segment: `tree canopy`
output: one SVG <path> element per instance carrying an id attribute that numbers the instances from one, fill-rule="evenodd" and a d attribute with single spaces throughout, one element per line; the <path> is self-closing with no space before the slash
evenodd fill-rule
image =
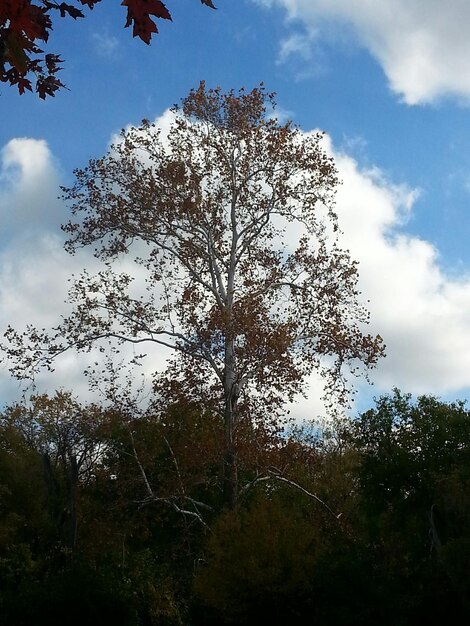
<path id="1" fill-rule="evenodd" d="M 462 624 L 470 618 L 468 569 L 470 562 L 470 413 L 463 403 L 444 403 L 433 397 L 413 398 L 397 392 L 379 399 L 374 408 L 315 437 L 300 429 L 281 435 L 245 423 L 240 455 L 247 487 L 235 510 L 226 510 L 220 497 L 223 477 L 217 458 L 224 435 L 221 417 L 193 401 L 162 402 L 157 413 L 150 407 L 140 415 L 128 403 L 103 406 L 80 403 L 67 392 L 57 392 L 53 397 L 38 396 L 0 411 L 0 619 L 6 624 L 78 624 L 98 618 L 125 626 L 234 625 L 260 623 L 330 626 L 413 626 L 445 621 L 450 615 Z M 287 468 L 290 480 L 304 487 L 302 491 L 287 483 L 258 480 L 261 466 Z M 156 496 L 151 499 L 142 479 L 142 466 Z M 307 494 L 317 493 L 329 509 Z M 192 508 L 203 501 L 206 508 Z M 201 525 L 197 510 L 206 522 Z"/>

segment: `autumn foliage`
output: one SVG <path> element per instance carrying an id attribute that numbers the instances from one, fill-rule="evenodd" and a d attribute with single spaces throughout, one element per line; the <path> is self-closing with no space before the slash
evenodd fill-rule
<path id="1" fill-rule="evenodd" d="M 64 85 L 56 75 L 61 68 L 62 59 L 59 54 L 51 53 L 44 54 L 43 46 L 48 40 L 57 17 L 83 18 L 83 6 L 93 9 L 101 0 L 75 0 L 73 4 L 51 0 L 3 0 L 0 4 L 0 81 L 17 87 L 20 94 L 33 90 L 33 76 L 35 80 L 35 89 L 40 98 L 44 99 L 48 96 L 54 96 L 56 91 Z M 158 32 L 155 18 L 171 20 L 171 14 L 161 0 L 123 0 L 121 4 L 127 9 L 126 27 L 132 26 L 134 36 L 149 44 L 153 34 Z M 215 8 L 211 0 L 201 0 L 202 4 Z"/>

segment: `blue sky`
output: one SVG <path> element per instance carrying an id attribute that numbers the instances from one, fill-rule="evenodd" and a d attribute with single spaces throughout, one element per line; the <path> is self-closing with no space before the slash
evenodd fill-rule
<path id="1" fill-rule="evenodd" d="M 167 0 L 174 22 L 158 22 L 160 33 L 148 47 L 124 28 L 125 10 L 116 2 L 104 0 L 83 21 L 59 20 L 48 47 L 66 59 L 61 78 L 69 87 L 44 103 L 29 93 L 20 98 L 13 88 L 0 88 L 1 126 L 0 210 L 4 227 L 0 240 L 0 293 L 2 300 L 0 322 L 52 324 L 61 308 L 68 274 L 88 259 L 66 259 L 61 250 L 60 222 L 68 219 L 64 207 L 56 200 L 58 185 L 72 182 L 72 169 L 85 165 L 90 157 L 102 155 L 116 131 L 143 118 L 157 119 L 202 79 L 210 86 L 251 88 L 263 81 L 269 90 L 276 91 L 279 108 L 306 131 L 319 128 L 327 132 L 329 148 L 337 161 L 343 182 L 338 195 L 338 210 L 343 226 L 345 243 L 359 261 L 364 299 L 369 299 L 373 330 L 384 336 L 389 355 L 374 373 L 375 388 L 360 387 L 359 405 L 367 403 L 371 394 L 390 390 L 394 384 L 416 393 L 428 392 L 447 397 L 468 397 L 470 385 L 470 253 L 469 242 L 470 172 L 470 7 L 464 0 L 448 0 L 445 11 L 437 0 L 261 0 L 218 0 L 216 12 L 193 0 Z M 73 388 L 80 388 L 78 369 L 71 356 L 63 367 Z M 317 410 L 318 384 L 313 380 L 311 397 L 297 409 L 305 412 Z M 0 387 L 6 401 L 14 396 L 16 389 L 3 372 Z"/>

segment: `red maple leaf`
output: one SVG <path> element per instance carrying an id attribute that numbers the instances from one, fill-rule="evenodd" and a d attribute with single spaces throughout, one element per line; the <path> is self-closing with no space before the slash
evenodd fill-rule
<path id="1" fill-rule="evenodd" d="M 128 27 L 133 23 L 133 37 L 139 36 L 145 43 L 149 44 L 153 33 L 157 33 L 158 31 L 156 24 L 150 17 L 150 14 L 158 18 L 172 20 L 171 16 L 165 5 L 159 0 L 122 0 L 121 5 L 127 6 L 127 18 L 125 26 Z"/>
<path id="2" fill-rule="evenodd" d="M 47 42 L 49 32 L 52 26 L 51 21 L 44 8 L 35 5 L 31 5 L 28 0 L 19 0 L 9 16 L 9 30 L 20 34 L 24 33 L 31 40 L 39 39 Z"/>
<path id="3" fill-rule="evenodd" d="M 50 75 L 45 77 L 40 76 L 37 81 L 36 86 L 36 91 L 41 99 L 45 99 L 47 95 L 48 96 L 54 97 L 56 91 L 64 86 L 64 84 L 54 76 Z"/>
<path id="4" fill-rule="evenodd" d="M 30 91 L 32 91 L 32 87 L 31 82 L 29 79 L 23 77 L 19 77 L 17 82 L 18 88 L 20 95 L 24 93 L 26 89 Z"/>
<path id="5" fill-rule="evenodd" d="M 93 9 L 95 4 L 99 3 L 102 0 L 80 0 L 80 1 L 82 5 L 86 5 L 91 9 Z"/>
<path id="6" fill-rule="evenodd" d="M 24 73 L 28 71 L 28 67 L 30 63 L 30 59 L 27 53 L 25 52 L 31 50 L 31 42 L 22 35 L 12 30 L 9 30 L 5 38 L 3 56 L 6 61 L 20 73 Z"/>
<path id="7" fill-rule="evenodd" d="M 69 5 L 64 2 L 62 2 L 57 8 L 59 9 L 61 17 L 65 17 L 66 13 L 67 14 L 74 19 L 76 19 L 80 17 L 84 18 L 84 14 L 78 9 L 72 5 Z"/>
<path id="8" fill-rule="evenodd" d="M 45 64 L 50 74 L 54 74 L 54 73 L 59 70 L 58 65 L 62 63 L 62 61 L 59 55 L 51 54 L 46 54 L 45 57 Z"/>

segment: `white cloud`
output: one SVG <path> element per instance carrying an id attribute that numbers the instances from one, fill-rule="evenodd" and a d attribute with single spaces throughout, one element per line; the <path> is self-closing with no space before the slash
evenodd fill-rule
<path id="1" fill-rule="evenodd" d="M 366 303 L 372 317 L 368 332 L 381 335 L 386 345 L 386 356 L 370 375 L 375 387 L 370 388 L 356 380 L 365 397 L 389 392 L 394 386 L 415 394 L 427 393 L 439 395 L 451 394 L 458 396 L 467 392 L 470 385 L 470 267 L 460 279 L 450 278 L 442 269 L 438 250 L 431 243 L 406 233 L 406 225 L 420 192 L 405 185 L 392 183 L 377 168 L 364 170 L 348 155 L 335 149 L 327 136 L 324 145 L 334 158 L 342 181 L 337 194 L 337 211 L 343 233 L 341 240 L 343 247 L 350 250 L 352 258 L 359 261 L 359 285 L 362 301 Z M 321 388 L 319 378 L 312 375 L 309 400 L 302 399 L 291 407 L 291 413 L 298 418 L 313 417 L 322 414 L 322 405 L 318 400 Z"/>
<path id="2" fill-rule="evenodd" d="M 60 316 L 67 313 L 68 308 L 65 303 L 72 274 L 78 275 L 85 267 L 92 273 L 98 270 L 98 263 L 89 250 L 81 250 L 72 256 L 63 250 L 64 237 L 60 230 L 60 224 L 69 218 L 63 203 L 57 199 L 61 182 L 61 172 L 44 139 L 12 139 L 0 152 L 0 226 L 0 339 L 9 324 L 21 332 L 29 323 L 39 328 L 51 328 L 60 322 Z M 83 374 L 84 368 L 96 360 L 96 354 L 78 356 L 71 352 L 62 356 L 53 373 L 43 372 L 36 379 L 37 389 L 51 392 L 60 387 L 68 389 L 82 396 L 88 395 L 88 383 Z M 0 407 L 3 403 L 20 399 L 21 385 L 10 377 L 6 362 L 0 365 Z M 143 371 L 149 376 L 156 367 L 162 369 L 169 353 L 161 349 L 148 349 L 151 356 L 139 372 Z M 116 263 L 116 271 L 129 271 L 129 258 Z M 124 354 L 124 358 L 132 356 L 133 351 L 131 347 Z"/>
<path id="3" fill-rule="evenodd" d="M 0 201 L 1 233 L 0 237 L 10 236 L 14 233 L 35 229 L 43 230 L 55 226 L 61 219 L 61 204 L 57 199 L 60 192 L 60 177 L 57 166 L 45 141 L 28 138 L 14 138 L 1 150 L 0 157 L 1 166 L 0 175 Z"/>
<path id="4" fill-rule="evenodd" d="M 276 60 L 277 65 L 289 64 L 289 72 L 296 82 L 302 81 L 324 73 L 326 66 L 322 49 L 317 44 L 315 35 L 312 33 L 307 33 L 293 32 L 281 40 L 278 56 Z"/>
<path id="5" fill-rule="evenodd" d="M 93 33 L 92 37 L 95 48 L 99 55 L 110 60 L 113 60 L 117 58 L 119 50 L 119 40 L 114 36 L 112 36 L 107 33 Z"/>
<path id="6" fill-rule="evenodd" d="M 0 300 L 2 304 L 0 312 L 0 337 L 9 324 L 22 331 L 28 323 L 41 328 L 50 328 L 60 320 L 60 315 L 66 311 L 65 301 L 70 274 L 78 269 L 83 261 L 83 255 L 80 259 L 71 257 L 64 252 L 61 237 L 51 233 L 38 234 L 25 228 L 24 232 L 15 236 L 0 252 Z M 57 386 L 68 387 L 69 385 L 74 389 L 84 389 L 79 376 L 84 367 L 74 358 L 69 357 L 60 362 L 59 372 L 52 375 L 42 374 L 38 379 L 38 383 L 52 390 Z M 5 363 L 0 375 L 0 395 L 2 402 L 18 399 L 18 383 L 10 379 Z"/>
<path id="7" fill-rule="evenodd" d="M 89 251 L 82 250 L 71 256 L 63 250 L 63 236 L 51 232 L 38 235 L 31 231 L 26 231 L 9 242 L 0 253 L 0 338 L 9 324 L 21 332 L 29 324 L 41 328 L 50 329 L 58 324 L 61 316 L 67 314 L 69 307 L 66 303 L 67 293 L 72 275 L 76 276 L 86 267 L 91 274 L 102 268 Z M 37 375 L 35 382 L 39 391 L 53 391 L 58 388 L 70 389 L 81 397 L 89 396 L 88 382 L 83 370 L 97 360 L 104 363 L 103 357 L 95 352 L 78 355 L 71 350 L 56 361 L 54 373 L 44 371 Z M 146 352 L 150 355 L 136 374 L 145 373 L 149 382 L 154 369 L 163 369 L 169 354 L 165 349 L 150 347 L 136 351 L 130 346 L 121 353 L 123 358 L 129 360 L 137 352 Z M 11 379 L 5 362 L 0 372 L 0 404 L 19 399 L 20 383 Z M 116 263 L 116 272 L 136 271 L 129 259 Z M 137 282 L 141 282 L 141 276 L 136 276 Z"/>
<path id="8" fill-rule="evenodd" d="M 344 242 L 359 263 L 360 285 L 364 298 L 370 300 L 369 307 L 372 317 L 372 330 L 382 335 L 387 345 L 387 357 L 382 361 L 373 377 L 378 387 L 384 391 L 396 386 L 415 393 L 442 393 L 455 392 L 470 385 L 470 275 L 464 276 L 459 280 L 449 278 L 441 268 L 438 251 L 428 242 L 406 233 L 404 223 L 419 193 L 402 185 L 393 185 L 375 171 L 361 171 L 355 161 L 343 154 L 334 154 L 343 183 L 338 192 L 337 203 L 340 222 L 344 231 Z"/>
<path id="9" fill-rule="evenodd" d="M 284 7 L 288 20 L 295 28 L 295 22 L 301 22 L 309 35 L 327 39 L 338 36 L 338 28 L 354 34 L 355 39 L 370 52 L 383 68 L 392 90 L 400 95 L 407 104 L 429 103 L 442 96 L 452 95 L 466 99 L 470 98 L 470 39 L 468 35 L 468 24 L 470 20 L 470 3 L 466 0 L 448 0 L 445 4 L 438 0 L 308 0 L 253 0 L 266 8 Z M 306 54 L 304 46 L 298 46 L 304 58 Z M 301 35 L 304 45 L 307 40 L 305 35 Z M 291 35 L 290 39 L 295 42 L 295 35 Z"/>
<path id="10" fill-rule="evenodd" d="M 310 61 L 312 58 L 312 38 L 305 34 L 297 33 L 293 33 L 281 41 L 279 56 L 277 62 L 279 64 L 285 63 L 292 55 L 299 55 L 306 61 Z"/>
<path id="11" fill-rule="evenodd" d="M 0 337 L 9 323 L 21 329 L 29 322 L 40 327 L 54 324 L 63 308 L 69 274 L 76 265 L 77 261 L 66 255 L 62 248 L 62 239 L 59 235 L 63 209 L 61 202 L 57 199 L 61 176 L 57 165 L 45 141 L 28 138 L 11 139 L 1 151 L 0 188 Z M 0 391 L 2 402 L 18 397 L 18 384 L 12 381 L 4 366 L 0 374 Z"/>

